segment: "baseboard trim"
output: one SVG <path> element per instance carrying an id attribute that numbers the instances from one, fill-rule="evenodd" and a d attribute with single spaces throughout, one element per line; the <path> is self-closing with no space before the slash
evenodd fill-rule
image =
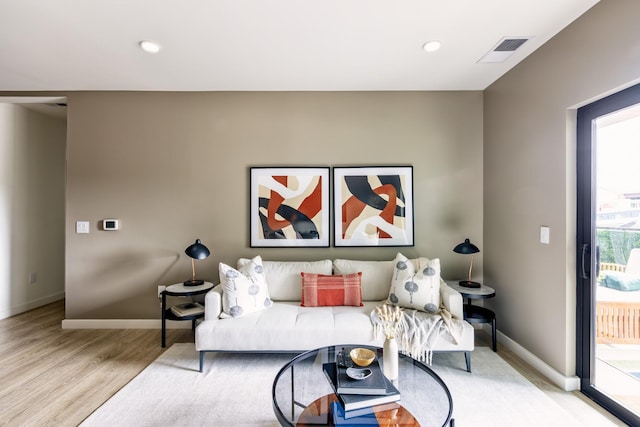
<path id="1" fill-rule="evenodd" d="M 62 319 L 62 329 L 161 329 L 161 319 Z M 190 329 L 192 324 L 191 321 L 173 321 L 167 320 L 166 325 L 167 329 Z"/>
<path id="2" fill-rule="evenodd" d="M 47 296 L 23 303 L 16 306 L 10 307 L 6 310 L 0 311 L 0 319 L 4 319 L 45 305 L 58 301 L 62 300 L 66 297 L 64 292 L 60 292 Z"/>
<path id="3" fill-rule="evenodd" d="M 497 331 L 498 337 L 497 339 L 500 344 L 508 349 L 534 368 L 542 375 L 548 379 L 554 384 L 566 391 L 575 391 L 580 390 L 580 378 L 576 376 L 565 376 L 556 370 L 541 359 L 529 351 L 518 343 L 499 331 Z M 491 329 L 490 325 L 483 325 L 484 330 L 491 334 Z"/>

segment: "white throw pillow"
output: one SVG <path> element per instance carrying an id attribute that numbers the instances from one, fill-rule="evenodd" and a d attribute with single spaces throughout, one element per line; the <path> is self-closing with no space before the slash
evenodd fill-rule
<path id="1" fill-rule="evenodd" d="M 362 272 L 362 299 L 365 301 L 381 301 L 387 298 L 389 294 L 390 284 L 395 265 L 393 261 L 364 261 L 358 260 L 336 259 L 333 263 L 334 274 L 342 275 Z"/>
<path id="2" fill-rule="evenodd" d="M 263 310 L 272 306 L 272 302 L 270 298 L 261 257 L 256 256 L 238 270 L 223 263 L 219 263 L 219 275 L 223 290 L 222 298 L 223 308 L 220 318 L 231 317 L 239 317 L 251 313 Z"/>
<path id="3" fill-rule="evenodd" d="M 438 312 L 440 304 L 440 266 L 439 259 L 430 260 L 422 257 L 418 259 L 417 266 L 410 260 L 400 253 L 398 253 L 394 261 L 394 271 L 388 298 L 388 303 L 402 307 L 414 309 L 432 313 Z"/>
<path id="4" fill-rule="evenodd" d="M 317 261 L 262 261 L 265 277 L 268 283 L 269 289 L 269 294 L 273 301 L 301 301 L 301 272 L 332 275 L 332 263 L 329 259 Z M 238 270 L 251 261 L 245 258 L 240 258 L 237 263 Z"/>

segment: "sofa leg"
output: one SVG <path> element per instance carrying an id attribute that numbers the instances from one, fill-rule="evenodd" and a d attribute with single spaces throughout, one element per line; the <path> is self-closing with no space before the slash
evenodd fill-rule
<path id="1" fill-rule="evenodd" d="M 466 351 L 465 353 L 465 357 L 466 367 L 467 372 L 471 373 L 471 353 L 470 351 Z"/>
<path id="2" fill-rule="evenodd" d="M 203 367 L 205 355 L 205 351 L 200 351 L 199 354 L 199 372 L 202 373 L 203 371 Z"/>

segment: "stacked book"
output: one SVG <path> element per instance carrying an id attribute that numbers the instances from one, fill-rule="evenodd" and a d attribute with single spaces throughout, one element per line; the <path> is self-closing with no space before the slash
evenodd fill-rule
<path id="1" fill-rule="evenodd" d="M 383 374 L 377 359 L 365 369 L 370 369 L 371 373 L 368 377 L 361 379 L 355 379 L 347 375 L 347 368 L 335 363 L 323 363 L 323 370 L 338 399 L 339 404 L 332 405 L 332 410 L 334 425 L 369 425 L 373 426 L 378 425 L 373 408 L 385 410 L 386 406 L 395 407 L 400 398 L 400 392 Z"/>
<path id="2" fill-rule="evenodd" d="M 192 302 L 188 303 L 177 305 L 171 307 L 171 312 L 176 316 L 180 317 L 184 317 L 204 313 L 204 306 L 197 302 Z"/>

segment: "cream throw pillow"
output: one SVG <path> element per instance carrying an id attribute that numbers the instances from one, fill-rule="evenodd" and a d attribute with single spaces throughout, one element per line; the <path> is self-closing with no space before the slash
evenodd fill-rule
<path id="1" fill-rule="evenodd" d="M 389 294 L 389 289 L 393 271 L 394 261 L 367 261 L 340 259 L 335 259 L 333 263 L 334 274 L 342 275 L 362 272 L 362 299 L 365 301 L 381 301 L 386 299 Z"/>
<path id="2" fill-rule="evenodd" d="M 277 301 L 295 301 L 299 302 L 301 299 L 301 278 L 300 274 L 303 272 L 330 275 L 332 274 L 332 263 L 329 259 L 318 261 L 273 261 L 263 260 L 262 263 L 264 270 L 264 274 L 268 282 L 269 290 L 269 294 L 272 300 Z M 239 258 L 236 268 L 240 269 L 252 260 L 245 258 Z"/>
<path id="3" fill-rule="evenodd" d="M 268 289 L 261 257 L 257 255 L 238 270 L 223 263 L 219 263 L 219 274 L 223 292 L 222 296 L 223 310 L 220 316 L 221 318 L 238 317 L 251 313 L 263 310 L 272 306 L 272 301 L 269 296 Z"/>
<path id="4" fill-rule="evenodd" d="M 394 271 L 391 282 L 391 286 L 388 298 L 388 303 L 402 307 L 433 313 L 438 312 L 440 305 L 440 266 L 439 259 L 430 260 L 422 257 L 417 260 L 417 266 L 410 260 L 400 253 L 398 253 L 394 261 Z"/>

